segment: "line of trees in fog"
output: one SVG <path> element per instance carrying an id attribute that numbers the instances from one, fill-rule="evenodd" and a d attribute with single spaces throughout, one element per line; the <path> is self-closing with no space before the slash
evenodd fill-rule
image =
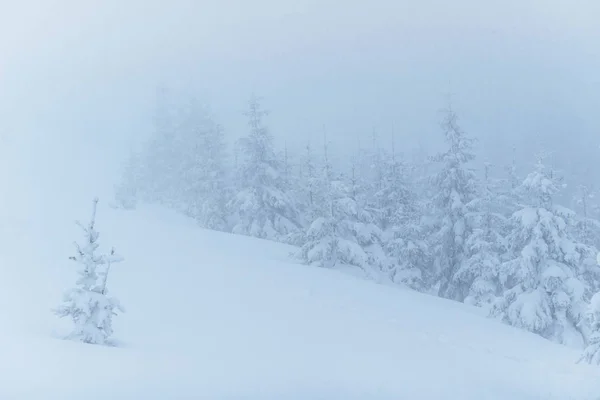
<path id="1" fill-rule="evenodd" d="M 567 175 L 554 170 L 542 152 L 531 158 L 531 170 L 521 175 L 511 159 L 501 166 L 484 165 L 481 171 L 473 168 L 476 157 L 474 138 L 461 129 L 456 112 L 450 107 L 445 111 L 440 132 L 447 144 L 443 152 L 416 160 L 403 157 L 399 143 L 381 143 L 375 135 L 371 145 L 349 157 L 346 169 L 331 161 L 336 151 L 324 136 L 322 144 L 307 143 L 302 152 L 277 148 L 267 123 L 268 114 L 257 97 L 252 97 L 247 106 L 248 132 L 232 149 L 228 147 L 224 131 L 208 109 L 191 100 L 173 108 L 163 95 L 159 97 L 154 130 L 142 148 L 131 153 L 116 191 L 118 203 L 125 208 L 134 208 L 139 202 L 165 205 L 195 219 L 204 228 L 284 242 L 297 247 L 296 257 L 306 264 L 329 268 L 353 268 L 377 282 L 391 282 L 422 292 L 486 308 L 491 316 L 559 343 L 582 347 L 589 344 L 600 324 L 588 323 L 587 304 L 600 287 L 600 269 L 596 261 L 600 240 L 600 208 L 591 185 L 570 189 Z M 576 199 L 577 212 L 560 205 L 557 200 L 566 187 Z"/>

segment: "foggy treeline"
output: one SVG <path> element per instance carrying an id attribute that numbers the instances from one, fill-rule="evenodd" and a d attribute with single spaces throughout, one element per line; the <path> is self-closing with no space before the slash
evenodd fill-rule
<path id="1" fill-rule="evenodd" d="M 490 316 L 560 343 L 584 347 L 594 334 L 584 312 L 591 298 L 600 288 L 600 271 L 596 261 L 600 240 L 600 207 L 593 182 L 576 181 L 570 171 L 555 169 L 550 156 L 555 149 L 541 149 L 530 157 L 527 170 L 518 169 L 514 154 L 506 154 L 503 163 L 492 165 L 478 158 L 477 137 L 462 129 L 460 117 L 450 104 L 443 112 L 439 132 L 446 145 L 440 153 L 414 156 L 394 134 L 366 133 L 372 140 L 364 141 L 353 155 L 339 150 L 328 139 L 325 127 L 320 142 L 306 142 L 302 149 L 286 147 L 269 129 L 268 112 L 260 97 L 252 96 L 246 107 L 247 131 L 232 146 L 226 139 L 226 131 L 208 108 L 191 98 L 172 99 L 166 91 L 158 91 L 154 127 L 140 147 L 134 150 L 126 164 L 115 194 L 120 207 L 131 209 L 140 204 L 161 204 L 195 219 L 200 227 L 287 243 L 297 247 L 294 256 L 304 263 L 329 268 L 350 269 L 380 283 L 392 283 L 423 292 L 485 308 Z"/>

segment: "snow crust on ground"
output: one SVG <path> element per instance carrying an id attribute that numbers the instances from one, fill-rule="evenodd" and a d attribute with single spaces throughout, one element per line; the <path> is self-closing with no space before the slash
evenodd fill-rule
<path id="1" fill-rule="evenodd" d="M 63 290 L 73 285 L 76 265 L 67 259 L 72 253 L 72 241 L 80 238 L 74 219 L 86 220 L 88 214 L 51 215 L 42 223 L 34 218 L 6 216 L 0 230 L 0 320 L 0 399 L 54 400 L 139 399 L 446 399 L 453 400 L 600 399 L 600 368 L 576 364 L 578 352 L 484 317 L 476 308 L 390 286 L 377 284 L 340 272 L 296 264 L 289 257 L 292 247 L 256 239 L 198 229 L 192 221 L 159 208 L 150 207 L 131 212 L 115 210 L 100 206 L 97 225 L 104 247 L 114 246 L 126 259 L 112 268 L 108 287 L 128 311 L 115 319 L 115 347 L 86 345 L 60 339 L 68 332 L 68 321 L 59 321 L 49 310 L 60 302 Z"/>

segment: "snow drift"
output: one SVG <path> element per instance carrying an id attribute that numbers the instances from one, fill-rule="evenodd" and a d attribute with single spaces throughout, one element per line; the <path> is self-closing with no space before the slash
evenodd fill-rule
<path id="1" fill-rule="evenodd" d="M 62 340 L 70 326 L 50 313 L 75 277 L 75 266 L 67 259 L 72 254 L 71 241 L 78 239 L 78 228 L 70 221 L 88 214 L 50 217 L 46 222 L 6 219 L 1 232 L 0 253 L 3 274 L 0 283 L 0 313 L 3 323 L 0 345 L 0 398 L 5 399 L 214 399 L 509 399 L 600 399 L 599 368 L 576 364 L 578 352 L 549 342 L 539 337 L 485 318 L 477 308 L 367 281 L 335 271 L 293 263 L 288 256 L 295 248 L 270 242 L 198 229 L 192 221 L 156 207 L 127 213 L 100 206 L 97 223 L 102 246 L 115 246 L 126 259 L 111 270 L 111 290 L 127 310 L 114 321 L 116 347 L 96 346 Z"/>

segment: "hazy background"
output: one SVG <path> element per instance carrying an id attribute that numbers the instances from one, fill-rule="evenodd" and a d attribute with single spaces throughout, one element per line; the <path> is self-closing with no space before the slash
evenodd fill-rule
<path id="1" fill-rule="evenodd" d="M 114 182 L 117 168 L 131 145 L 151 130 L 151 113 L 157 84 L 185 89 L 209 103 L 232 138 L 245 133 L 244 104 L 252 91 L 264 96 L 265 105 L 272 113 L 268 122 L 280 145 L 300 146 L 308 140 L 320 141 L 324 124 L 331 139 L 348 150 L 369 142 L 374 128 L 383 139 L 389 138 L 394 124 L 397 141 L 407 149 L 419 146 L 433 150 L 440 142 L 439 113 L 450 91 L 465 130 L 478 138 L 479 156 L 500 163 L 510 162 L 512 147 L 517 145 L 520 164 L 532 162 L 531 155 L 542 146 L 560 152 L 554 155 L 558 166 L 600 183 L 599 167 L 591 161 L 600 159 L 600 124 L 597 111 L 600 103 L 600 3 L 596 0 L 516 0 L 494 1 L 466 0 L 344 0 L 229 0 L 199 1 L 113 0 L 93 1 L 22 0 L 3 3 L 0 19 L 0 120 L 5 204 L 9 206 L 29 204 L 33 216 L 61 203 L 71 214 L 94 193 L 106 193 Z"/>

